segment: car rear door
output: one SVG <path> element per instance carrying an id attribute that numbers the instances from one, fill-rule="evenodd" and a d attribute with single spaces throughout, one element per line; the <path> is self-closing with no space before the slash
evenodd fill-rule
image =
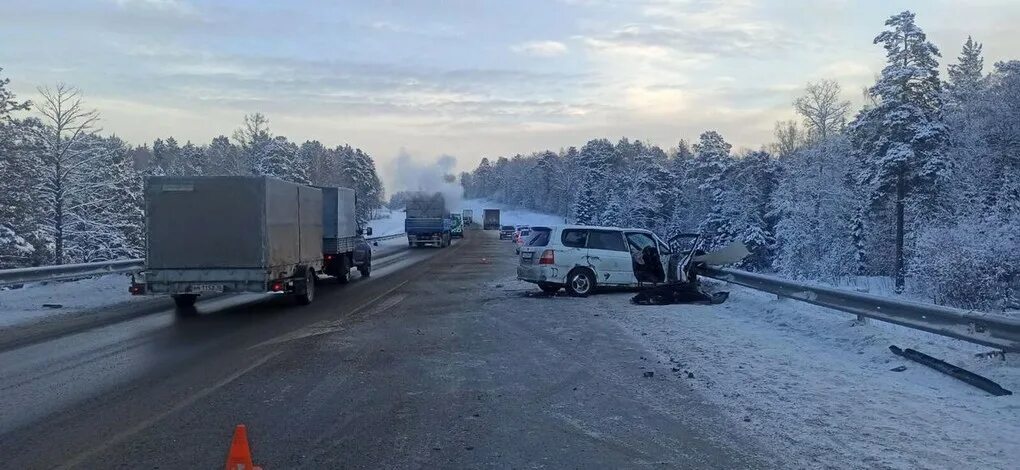
<path id="1" fill-rule="evenodd" d="M 632 258 L 625 241 L 623 232 L 616 230 L 589 230 L 588 243 L 588 258 L 591 265 L 596 266 L 597 282 L 604 285 L 629 285 L 637 283 L 633 271 Z"/>
<path id="2" fill-rule="evenodd" d="M 589 266 L 587 245 L 589 229 L 571 228 L 568 229 L 563 229 L 560 236 L 560 247 L 557 247 L 555 257 L 555 265 L 568 271 L 575 266 Z"/>

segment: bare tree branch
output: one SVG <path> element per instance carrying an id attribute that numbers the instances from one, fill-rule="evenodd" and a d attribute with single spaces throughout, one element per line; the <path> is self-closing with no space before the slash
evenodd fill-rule
<path id="1" fill-rule="evenodd" d="M 830 80 L 821 81 L 807 84 L 804 95 L 796 99 L 793 104 L 796 110 L 804 119 L 804 123 L 809 139 L 824 139 L 830 135 L 841 132 L 846 122 L 846 117 L 851 105 L 849 101 L 841 100 L 841 88 L 837 81 Z"/>

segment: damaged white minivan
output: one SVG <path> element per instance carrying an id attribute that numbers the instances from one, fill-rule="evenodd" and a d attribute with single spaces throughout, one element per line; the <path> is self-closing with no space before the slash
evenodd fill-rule
<path id="1" fill-rule="evenodd" d="M 671 259 L 674 255 L 667 244 L 649 230 L 612 227 L 578 226 L 560 226 L 532 227 L 532 236 L 526 245 L 521 247 L 517 272 L 518 279 L 536 284 L 546 293 L 554 293 L 564 287 L 570 295 L 586 297 L 600 286 L 629 287 L 651 286 L 666 283 Z"/>

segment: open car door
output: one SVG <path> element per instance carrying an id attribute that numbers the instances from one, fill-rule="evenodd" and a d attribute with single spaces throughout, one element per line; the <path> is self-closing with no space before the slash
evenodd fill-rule
<path id="1" fill-rule="evenodd" d="M 666 282 L 666 269 L 668 265 L 668 259 L 663 259 L 661 245 L 653 235 L 647 232 L 625 232 L 628 248 L 631 255 L 634 276 L 638 284 L 660 284 Z"/>

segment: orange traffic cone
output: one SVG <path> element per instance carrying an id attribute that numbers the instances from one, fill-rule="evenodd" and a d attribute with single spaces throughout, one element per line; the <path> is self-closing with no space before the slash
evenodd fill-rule
<path id="1" fill-rule="evenodd" d="M 235 429 L 226 462 L 226 470 L 261 470 L 260 467 L 254 466 L 248 441 L 245 424 L 238 424 Z"/>

